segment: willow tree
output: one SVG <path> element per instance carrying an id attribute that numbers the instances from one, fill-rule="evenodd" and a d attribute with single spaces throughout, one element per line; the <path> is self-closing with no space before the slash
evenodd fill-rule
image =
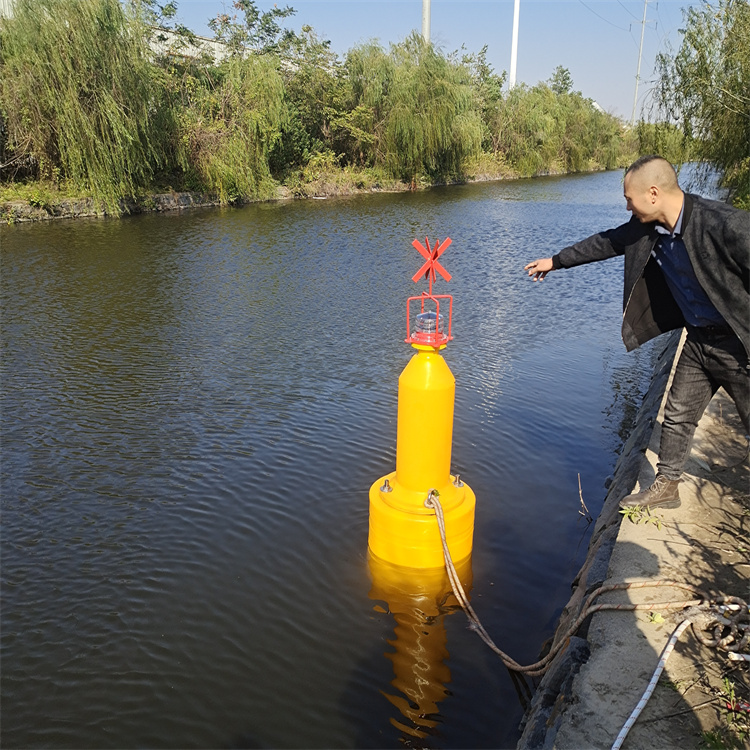
<path id="1" fill-rule="evenodd" d="M 384 166 L 394 176 L 415 184 L 421 176 L 436 181 L 461 177 L 467 158 L 476 154 L 481 147 L 482 129 L 481 119 L 475 107 L 469 72 L 465 66 L 452 62 L 415 33 L 400 44 L 391 46 L 389 52 L 384 51 L 376 44 L 370 43 L 350 51 L 345 64 L 350 90 L 350 131 L 361 153 L 368 152 L 376 165 Z"/>
<path id="2" fill-rule="evenodd" d="M 476 102 L 475 106 L 481 116 L 483 127 L 482 149 L 497 154 L 498 146 L 492 126 L 496 120 L 499 112 L 503 105 L 503 87 L 508 76 L 504 70 L 501 74 L 496 74 L 493 68 L 487 61 L 487 44 L 479 52 L 463 55 L 462 62 L 468 69 Z"/>
<path id="3" fill-rule="evenodd" d="M 377 42 L 367 42 L 350 50 L 346 56 L 342 75 L 346 93 L 342 116 L 337 124 L 342 139 L 345 143 L 345 152 L 352 162 L 361 166 L 384 165 L 385 157 L 383 150 L 385 125 L 390 109 L 389 96 L 395 73 L 395 62 Z"/>
<path id="4" fill-rule="evenodd" d="M 135 11 L 126 11 L 117 0 L 16 0 L 11 18 L 0 19 L 0 109 L 7 125 L 6 161 L 29 168 L 35 175 L 44 179 L 66 180 L 102 201 L 111 210 L 118 211 L 118 198 L 134 194 L 150 183 L 155 170 L 160 166 L 164 150 L 160 140 L 170 131 L 164 122 L 169 113 L 162 108 L 158 71 L 150 64 L 144 26 Z"/>
<path id="5" fill-rule="evenodd" d="M 678 165 L 691 161 L 691 140 L 687 138 L 681 128 L 673 123 L 660 121 L 650 122 L 640 119 L 635 128 L 636 146 L 639 154 L 658 154 L 662 156 L 673 164 Z"/>
<path id="6" fill-rule="evenodd" d="M 512 88 L 492 124 L 499 153 L 504 159 L 506 164 L 523 176 L 531 176 L 552 171 L 562 171 L 563 167 L 559 160 L 561 143 L 566 123 L 558 117 L 557 95 L 543 83 L 531 88 L 521 84 Z"/>
<path id="7" fill-rule="evenodd" d="M 658 81 L 656 93 L 662 119 L 679 124 L 687 136 L 693 138 L 693 152 L 706 164 L 720 169 L 725 185 L 732 189 L 735 204 L 750 209 L 750 5 L 747 0 L 719 0 L 715 4 L 703 0 L 702 6 L 685 9 L 681 45 L 676 54 L 662 53 L 657 58 Z"/>
<path id="8" fill-rule="evenodd" d="M 598 168 L 612 169 L 629 161 L 624 151 L 622 124 L 616 117 L 597 108 L 592 100 L 584 97 L 578 92 L 570 92 L 557 95 L 558 116 L 565 122 L 563 138 L 560 150 L 560 157 L 569 173 Z"/>
<path id="9" fill-rule="evenodd" d="M 207 77 L 191 79 L 191 95 L 186 98 L 178 112 L 180 162 L 193 186 L 202 188 L 218 195 L 222 202 L 236 201 L 244 198 L 271 197 L 275 186 L 269 170 L 269 154 L 280 137 L 287 115 L 278 57 L 271 55 L 234 56 L 226 60 Z"/>
<path id="10" fill-rule="evenodd" d="M 393 173 L 414 183 L 420 175 L 425 174 L 433 180 L 461 177 L 466 159 L 477 154 L 481 148 L 482 126 L 480 117 L 474 106 L 474 99 L 467 69 L 448 60 L 415 32 L 401 44 L 392 47 L 391 54 L 395 62 L 395 74 L 388 93 L 389 111 L 384 130 L 382 148 L 387 164 Z"/>
<path id="11" fill-rule="evenodd" d="M 524 176 L 530 176 L 552 172 L 578 172 L 601 168 L 612 169 L 626 160 L 621 123 L 613 116 L 598 109 L 591 100 L 576 92 L 568 92 L 569 82 L 563 80 L 564 91 L 558 86 L 558 92 L 543 82 L 530 88 L 522 84 L 514 87 L 508 94 L 491 123 L 496 151 L 510 168 Z"/>

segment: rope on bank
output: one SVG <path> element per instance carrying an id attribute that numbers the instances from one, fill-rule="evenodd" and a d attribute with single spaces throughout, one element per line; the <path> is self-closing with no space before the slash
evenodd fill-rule
<path id="1" fill-rule="evenodd" d="M 431 490 L 424 504 L 435 511 L 441 538 L 446 568 L 453 592 L 470 622 L 470 627 L 476 631 L 482 639 L 500 658 L 507 668 L 531 677 L 543 675 L 556 655 L 567 645 L 569 639 L 589 616 L 598 611 L 613 610 L 630 611 L 640 609 L 653 609 L 654 604 L 610 603 L 593 603 L 598 596 L 611 591 L 650 587 L 676 587 L 688 591 L 698 598 L 657 603 L 661 609 L 683 609 L 687 607 L 699 605 L 708 599 L 707 595 L 699 589 L 691 585 L 669 580 L 647 581 L 609 584 L 601 586 L 591 593 L 586 600 L 581 613 L 565 634 L 555 641 L 547 655 L 534 664 L 522 666 L 499 648 L 486 631 L 472 607 L 464 590 L 452 560 L 447 543 L 443 510 L 436 493 Z"/>
<path id="2" fill-rule="evenodd" d="M 547 655 L 534 664 L 522 666 L 497 647 L 479 620 L 469 601 L 453 563 L 448 546 L 443 511 L 436 490 L 430 490 L 424 505 L 434 510 L 440 533 L 446 568 L 453 592 L 470 621 L 470 627 L 478 632 L 483 641 L 497 654 L 508 669 L 534 677 L 544 673 L 556 655 L 568 644 L 569 640 L 588 617 L 598 611 L 611 610 L 632 611 L 642 609 L 683 609 L 685 617 L 672 634 L 662 653 L 657 667 L 645 692 L 615 741 L 612 750 L 618 750 L 651 696 L 667 661 L 679 637 L 689 625 L 700 642 L 706 646 L 726 650 L 730 659 L 746 659 L 747 655 L 738 653 L 745 650 L 750 643 L 750 608 L 746 602 L 738 597 L 722 596 L 711 599 L 706 592 L 689 584 L 666 579 L 601 585 L 588 596 L 578 617 L 563 636 L 556 639 Z M 691 600 L 636 604 L 593 603 L 596 598 L 607 591 L 647 588 L 675 587 L 689 592 L 698 598 Z"/>
<path id="3" fill-rule="evenodd" d="M 739 654 L 740 649 L 744 649 L 750 641 L 750 610 L 747 603 L 737 597 L 719 597 L 708 603 L 708 609 L 692 607 L 685 610 L 686 617 L 673 632 L 660 657 L 658 664 L 646 690 L 620 732 L 611 750 L 619 750 L 627 735 L 650 698 L 669 657 L 677 641 L 688 625 L 692 625 L 694 633 L 699 641 L 708 647 L 721 648 L 728 651 L 729 660 L 748 660 L 748 654 Z M 713 639 L 703 635 L 713 627 Z M 725 616 L 732 613 L 730 617 Z"/>
<path id="4" fill-rule="evenodd" d="M 643 695 L 618 735 L 613 745 L 611 750 L 619 750 L 633 725 L 649 700 L 654 690 L 669 657 L 677 641 L 684 630 L 692 623 L 689 618 L 682 621 L 673 632 L 661 655 L 656 669 Z"/>

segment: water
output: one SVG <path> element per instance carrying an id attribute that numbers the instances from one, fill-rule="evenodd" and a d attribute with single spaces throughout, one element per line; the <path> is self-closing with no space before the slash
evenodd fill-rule
<path id="1" fill-rule="evenodd" d="M 620 339 L 622 268 L 620 259 L 553 274 L 540 285 L 526 279 L 523 263 L 626 219 L 619 173 L 452 187 L 421 193 L 259 205 L 234 209 L 2 228 L 2 747 L 89 748 L 194 748 L 513 747 L 523 706 L 513 679 L 452 606 L 411 591 L 389 593 L 367 563 L 368 486 L 395 467 L 397 378 L 413 351 L 405 343 L 405 298 L 421 290 L 409 280 L 423 262 L 410 244 L 415 237 L 454 239 L 441 261 L 454 278 L 435 290 L 454 294 L 454 337 L 444 354 L 457 380 L 453 465 L 478 496 L 470 594 L 478 615 L 499 646 L 523 663 L 533 662 L 550 633 L 586 551 L 589 529 L 579 514 L 578 478 L 590 513 L 598 514 L 612 468 L 648 381 L 655 347 L 626 355 Z"/>

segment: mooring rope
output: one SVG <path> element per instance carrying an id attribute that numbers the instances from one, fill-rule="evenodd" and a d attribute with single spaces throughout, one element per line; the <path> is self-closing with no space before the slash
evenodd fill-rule
<path id="1" fill-rule="evenodd" d="M 618 750 L 649 699 L 669 657 L 679 637 L 689 625 L 700 642 L 707 646 L 727 650 L 730 657 L 747 658 L 738 651 L 745 650 L 750 642 L 750 609 L 745 601 L 738 597 L 721 596 L 711 599 L 707 593 L 692 585 L 668 579 L 605 584 L 594 590 L 585 600 L 580 614 L 564 634 L 555 640 L 546 656 L 534 664 L 523 666 L 519 664 L 496 645 L 483 626 L 472 607 L 461 583 L 448 548 L 444 514 L 436 491 L 430 490 L 424 505 L 434 510 L 440 534 L 446 569 L 453 592 L 470 622 L 470 626 L 499 657 L 507 668 L 531 677 L 543 675 L 556 655 L 568 644 L 569 640 L 588 617 L 599 611 L 630 611 L 646 609 L 658 609 L 684 610 L 685 617 L 675 630 L 661 655 L 658 665 L 644 694 L 621 731 L 611 750 Z M 690 592 L 696 599 L 636 604 L 593 603 L 598 596 L 609 591 L 661 587 L 674 587 Z M 704 634 L 712 630 L 712 637 Z"/>

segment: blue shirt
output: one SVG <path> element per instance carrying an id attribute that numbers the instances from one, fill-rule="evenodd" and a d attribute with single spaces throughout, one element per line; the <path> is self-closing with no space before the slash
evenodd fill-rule
<path id="1" fill-rule="evenodd" d="M 683 205 L 672 232 L 657 223 L 655 229 L 660 235 L 659 241 L 652 252 L 663 273 L 668 286 L 688 325 L 696 327 L 701 327 L 714 325 L 725 326 L 726 322 L 711 302 L 696 277 L 682 237 L 682 228 L 684 205 L 684 198 Z"/>

